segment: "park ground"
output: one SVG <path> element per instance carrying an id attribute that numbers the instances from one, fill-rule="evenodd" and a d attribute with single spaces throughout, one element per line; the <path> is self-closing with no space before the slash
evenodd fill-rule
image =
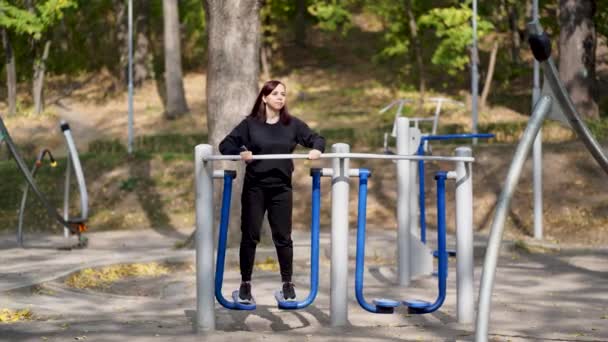
<path id="1" fill-rule="evenodd" d="M 3 292 L 0 308 L 9 322 L 0 322 L 0 341 L 78 340 L 107 341 L 123 339 L 138 341 L 178 339 L 186 341 L 202 339 L 192 334 L 190 318 L 194 305 L 193 250 L 174 248 L 188 237 L 194 228 L 192 146 L 206 142 L 205 72 L 188 72 L 184 81 L 191 114 L 169 122 L 162 117 L 163 107 L 153 80 L 135 91 L 135 155 L 130 157 L 124 152 L 127 139 L 127 96 L 107 72 L 68 78 L 50 76 L 46 94 L 47 109 L 42 116 L 23 114 L 4 119 L 11 135 L 29 162 L 41 147 L 51 148 L 59 158 L 59 168 L 41 170 L 38 179 L 57 207 L 61 202 L 65 146 L 57 124 L 61 118 L 69 122 L 82 159 L 90 197 L 90 247 L 84 250 L 58 251 L 60 226 L 48 226 L 46 214 L 30 195 L 25 223 L 30 249 L 17 249 L 14 240 L 22 179 L 4 150 L 0 150 L 0 226 L 3 285 L 18 284 Z M 554 123 L 544 124 L 544 240 L 532 240 L 533 221 L 531 162 L 526 164 L 509 213 L 505 234 L 506 246 L 500 260 L 493 302 L 492 339 L 502 341 L 546 340 L 559 341 L 608 341 L 608 300 L 606 296 L 608 229 L 608 183 L 599 167 L 569 130 Z M 303 51 L 287 51 L 303 55 L 278 75 L 287 85 L 289 109 L 327 137 L 329 143 L 350 142 L 353 151 L 382 152 L 382 133 L 390 129 L 394 113 L 380 115 L 377 111 L 394 99 L 419 96 L 415 90 L 395 88 L 370 60 L 369 56 L 337 40 L 321 42 L 343 52 L 340 62 L 330 51 L 313 48 L 311 54 L 326 56 L 321 64 Z M 259 300 L 262 309 L 254 313 L 234 313 L 218 308 L 218 332 L 204 337 L 208 341 L 245 340 L 383 340 L 472 340 L 472 326 L 456 324 L 454 278 L 450 277 L 447 303 L 439 313 L 424 317 L 407 315 L 375 316 L 364 312 L 351 302 L 351 326 L 344 330 L 329 328 L 328 279 L 322 278 L 320 296 L 314 306 L 299 313 L 277 311 L 268 295 L 275 287 L 276 263 L 271 249 L 259 259 Z M 495 133 L 497 138 L 473 147 L 476 251 L 476 285 L 479 281 L 485 241 L 493 216 L 494 208 L 518 139 L 527 121 L 530 105 L 530 80 L 518 79 L 494 88 L 487 108 L 480 110 L 480 131 Z M 393 285 L 394 263 L 391 235 L 395 233 L 394 165 L 378 161 L 354 166 L 369 167 L 373 173 L 369 190 L 368 224 L 385 244 L 373 248 L 366 273 L 369 296 L 389 294 L 397 297 L 406 290 Z M 294 223 L 301 245 L 305 245 L 310 207 L 308 167 L 324 164 L 304 162 L 296 168 Z M 125 263 L 150 271 L 125 273 L 110 267 L 114 281 L 77 289 L 66 280 L 81 270 Z M 469 132 L 471 116 L 466 109 L 446 105 L 441 114 L 440 133 Z M 470 102 L 461 84 L 452 88 L 444 77 L 430 95 Z M 430 298 L 436 292 L 432 276 L 415 281 L 413 294 Z M 434 186 L 429 180 L 426 192 L 429 225 L 433 236 L 435 217 Z M 329 194 L 324 192 L 321 223 L 325 235 L 329 230 Z M 453 184 L 448 184 L 448 231 L 453 234 Z M 462 143 L 433 145 L 434 155 L 449 155 Z M 407 116 L 430 116 L 435 108 L 429 103 L 419 110 L 407 108 Z M 238 276 L 233 263 L 227 272 L 226 289 L 237 286 Z M 450 170 L 451 164 L 429 164 L 427 179 L 438 169 Z M 308 285 L 305 271 L 295 282 L 304 294 Z M 356 202 L 351 192 L 351 228 L 356 220 Z M 606 80 L 608 68 L 604 62 L 597 71 Z M 605 44 L 600 46 L 597 54 L 607 61 Z M 306 270 L 306 257 L 299 256 L 297 265 Z M 607 133 L 599 129 L 604 147 Z M 322 263 L 324 273 L 330 272 L 327 263 Z M 321 187 L 327 192 L 329 185 L 325 180 Z M 78 208 L 76 192 L 72 206 Z M 27 84 L 19 92 L 27 95 Z"/>

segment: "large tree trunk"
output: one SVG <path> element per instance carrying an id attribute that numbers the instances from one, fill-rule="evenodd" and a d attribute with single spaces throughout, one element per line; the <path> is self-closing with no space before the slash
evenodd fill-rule
<path id="1" fill-rule="evenodd" d="M 207 103 L 207 121 L 209 136 L 209 142 L 217 153 L 217 148 L 222 139 L 250 112 L 258 92 L 260 36 L 259 1 L 255 0 L 205 0 L 205 9 L 208 26 L 208 60 L 206 93 Z M 229 242 L 234 243 L 240 241 L 236 238 L 240 230 L 240 200 L 234 200 L 231 212 Z M 242 163 L 234 163 L 226 164 L 216 163 L 215 168 L 229 167 L 237 170 L 238 177 L 233 189 L 234 198 L 240 198 L 244 169 Z"/>
<path id="2" fill-rule="evenodd" d="M 46 71 L 46 62 L 48 58 L 51 43 L 50 39 L 45 43 L 42 55 L 40 59 L 34 63 L 33 91 L 34 107 L 35 107 L 34 114 L 40 114 L 44 109 L 44 101 L 43 94 L 45 73 Z"/>
<path id="3" fill-rule="evenodd" d="M 16 110 L 17 84 L 16 77 L 16 66 L 15 57 L 13 51 L 9 34 L 6 29 L 2 29 L 3 48 L 4 48 L 6 59 L 7 90 L 8 115 L 10 116 L 15 114 Z"/>
<path id="4" fill-rule="evenodd" d="M 418 35 L 418 29 L 415 15 L 414 14 L 413 5 L 411 0 L 406 0 L 405 2 L 409 25 L 412 44 L 414 47 L 414 51 L 419 74 L 419 87 L 420 97 L 419 106 L 421 107 L 423 103 L 425 95 L 426 87 L 426 78 L 423 59 L 422 50 Z"/>
<path id="5" fill-rule="evenodd" d="M 559 47 L 560 51 L 559 58 L 559 68 L 560 78 L 565 85 L 576 108 L 583 117 L 596 119 L 600 116 L 598 106 L 593 96 L 595 88 L 595 60 L 596 38 L 595 26 L 593 20 L 596 10 L 596 0 L 560 0 L 560 13 L 559 17 L 560 25 Z"/>
<path id="6" fill-rule="evenodd" d="M 163 0 L 164 34 L 165 79 L 166 91 L 166 100 L 165 117 L 168 119 L 174 119 L 181 116 L 189 111 L 185 97 L 182 73 L 181 54 L 178 5 L 177 0 Z"/>

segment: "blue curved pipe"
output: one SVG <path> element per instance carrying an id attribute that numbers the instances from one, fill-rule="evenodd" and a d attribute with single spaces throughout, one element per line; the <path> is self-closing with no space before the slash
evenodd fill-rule
<path id="1" fill-rule="evenodd" d="M 215 285 L 215 296 L 218 302 L 227 309 L 238 310 L 252 310 L 256 308 L 256 304 L 243 304 L 236 302 L 232 302 L 224 298 L 222 291 L 225 257 L 227 241 L 230 212 L 232 185 L 235 174 L 235 172 L 224 171 L 224 185 L 222 197 L 221 215 L 220 219 L 219 240 L 217 250 Z"/>
<path id="2" fill-rule="evenodd" d="M 321 197 L 320 193 L 321 175 L 321 169 L 311 169 L 312 183 L 312 204 L 311 227 L 311 257 L 310 292 L 306 299 L 302 301 L 284 301 L 277 297 L 277 304 L 280 309 L 301 309 L 310 305 L 316 298 L 318 291 L 318 283 L 319 277 L 318 273 L 319 267 L 319 251 L 320 229 L 320 209 Z"/>
<path id="3" fill-rule="evenodd" d="M 419 220 L 420 226 L 420 234 L 421 242 L 426 243 L 426 221 L 425 217 L 426 213 L 425 206 L 425 169 L 423 160 L 419 160 L 418 163 L 419 187 L 419 204 L 420 216 Z M 416 155 L 424 156 L 424 146 L 426 141 L 444 140 L 463 139 L 472 139 L 476 138 L 487 139 L 495 137 L 495 134 L 485 133 L 479 133 L 475 134 L 458 134 L 436 135 L 423 136 L 418 147 Z"/>
<path id="4" fill-rule="evenodd" d="M 355 286 L 356 298 L 360 306 L 368 312 L 388 314 L 394 312 L 394 307 L 399 306 L 400 302 L 386 299 L 380 299 L 375 301 L 375 305 L 368 303 L 365 299 L 363 293 L 363 283 L 364 267 L 365 251 L 366 207 L 368 178 L 371 174 L 369 170 L 365 169 L 359 169 L 359 187 L 358 206 L 357 229 L 356 269 L 355 280 Z"/>
<path id="5" fill-rule="evenodd" d="M 424 314 L 434 312 L 442 306 L 446 296 L 448 269 L 448 257 L 446 239 L 445 198 L 445 181 L 447 178 L 447 172 L 443 171 L 438 171 L 435 177 L 437 185 L 437 217 L 438 261 L 438 296 L 433 304 L 420 301 L 407 301 L 403 303 L 408 306 L 408 312 L 416 314 Z"/>

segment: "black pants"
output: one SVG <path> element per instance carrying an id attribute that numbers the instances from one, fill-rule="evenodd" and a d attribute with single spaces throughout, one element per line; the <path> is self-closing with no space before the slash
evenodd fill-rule
<path id="1" fill-rule="evenodd" d="M 271 228 L 273 241 L 276 249 L 280 267 L 282 282 L 292 282 L 293 244 L 291 237 L 292 229 L 292 188 L 290 183 L 270 186 L 260 185 L 246 180 L 243 187 L 241 201 L 242 205 L 241 222 L 241 228 L 242 236 L 239 253 L 242 281 L 250 281 L 254 264 L 256 247 L 260 240 L 260 233 L 265 212 L 268 211 L 268 220 Z"/>

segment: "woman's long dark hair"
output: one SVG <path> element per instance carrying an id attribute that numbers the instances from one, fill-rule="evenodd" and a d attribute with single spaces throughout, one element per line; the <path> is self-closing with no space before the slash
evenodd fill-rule
<path id="1" fill-rule="evenodd" d="M 266 107 L 263 101 L 263 97 L 267 96 L 280 84 L 287 88 L 283 83 L 277 80 L 270 80 L 265 83 L 262 88 L 257 98 L 249 116 L 263 122 L 266 122 Z M 279 113 L 279 121 L 283 124 L 288 124 L 291 118 L 286 103 L 281 109 Z"/>

